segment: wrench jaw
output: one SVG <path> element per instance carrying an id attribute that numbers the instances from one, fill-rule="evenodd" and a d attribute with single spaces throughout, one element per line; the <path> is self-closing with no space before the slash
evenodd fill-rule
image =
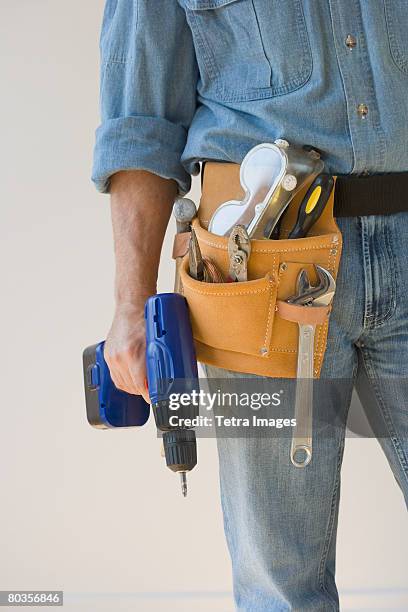
<path id="1" fill-rule="evenodd" d="M 328 306 L 331 302 L 334 296 L 336 285 L 334 278 L 328 270 L 318 265 L 315 266 L 316 271 L 321 283 L 324 283 L 325 287 L 325 291 L 315 297 L 312 304 L 314 306 Z"/>
<path id="2" fill-rule="evenodd" d="M 297 294 L 303 295 L 309 293 L 312 289 L 306 269 L 302 269 L 299 274 L 297 281 Z"/>
<path id="3" fill-rule="evenodd" d="M 302 269 L 298 276 L 296 286 L 296 294 L 290 296 L 287 300 L 288 303 L 306 306 L 328 305 L 331 301 L 334 295 L 335 287 L 335 282 L 333 276 L 324 268 L 318 265 L 314 266 L 318 280 L 318 285 L 311 285 L 308 273 L 306 269 Z"/>

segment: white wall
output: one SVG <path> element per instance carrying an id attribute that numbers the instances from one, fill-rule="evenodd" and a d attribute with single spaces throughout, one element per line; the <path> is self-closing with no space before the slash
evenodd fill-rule
<path id="1" fill-rule="evenodd" d="M 177 479 L 164 468 L 152 423 L 139 431 L 95 431 L 86 424 L 82 384 L 81 348 L 104 337 L 111 318 L 113 264 L 108 199 L 97 194 L 89 181 L 94 129 L 98 123 L 97 41 L 103 1 L 22 0 L 0 3 L 1 123 L 1 205 L 2 423 L 0 434 L 1 506 L 0 589 L 65 589 L 67 610 L 168 612 L 232 610 L 229 561 L 224 543 L 219 506 L 215 443 L 201 440 L 199 466 L 190 477 L 190 498 L 182 500 Z M 375 441 L 349 440 L 345 461 L 339 535 L 338 580 L 346 610 L 408 609 L 406 558 L 408 528 L 402 498 Z M 171 291 L 170 234 L 166 241 L 159 289 Z M 198 200 L 198 185 L 195 181 L 194 196 Z"/>

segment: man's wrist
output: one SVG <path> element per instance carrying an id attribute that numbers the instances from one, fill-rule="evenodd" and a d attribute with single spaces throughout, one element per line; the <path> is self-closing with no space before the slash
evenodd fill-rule
<path id="1" fill-rule="evenodd" d="M 116 310 L 123 310 L 130 309 L 128 310 L 139 308 L 144 305 L 148 297 L 157 293 L 157 288 L 155 284 L 151 286 L 146 286 L 140 287 L 136 290 L 134 292 L 130 292 L 127 290 L 123 292 L 116 292 L 115 300 Z"/>

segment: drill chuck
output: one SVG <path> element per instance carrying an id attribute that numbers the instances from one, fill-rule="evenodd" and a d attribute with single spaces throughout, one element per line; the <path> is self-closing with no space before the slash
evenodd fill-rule
<path id="1" fill-rule="evenodd" d="M 182 493 L 185 498 L 187 495 L 187 479 L 186 474 L 194 468 L 197 463 L 197 453 L 196 436 L 194 431 L 190 429 L 177 429 L 163 432 L 163 444 L 167 467 L 171 470 L 180 474 Z"/>
<path id="2" fill-rule="evenodd" d="M 167 467 L 175 472 L 184 472 L 191 471 L 197 463 L 197 457 L 196 436 L 194 431 L 190 429 L 177 429 L 163 433 L 163 443 Z"/>
<path id="3" fill-rule="evenodd" d="M 185 498 L 187 495 L 187 472 L 191 471 L 197 464 L 197 454 L 196 435 L 194 430 L 185 428 L 170 428 L 169 419 L 171 415 L 171 411 L 169 411 L 167 402 L 163 401 L 153 407 L 157 428 L 163 432 L 162 439 L 166 462 L 167 467 L 172 471 L 180 474 L 182 493 Z M 197 412 L 194 407 L 194 414 L 188 406 L 186 410 L 187 415 L 192 416 Z"/>

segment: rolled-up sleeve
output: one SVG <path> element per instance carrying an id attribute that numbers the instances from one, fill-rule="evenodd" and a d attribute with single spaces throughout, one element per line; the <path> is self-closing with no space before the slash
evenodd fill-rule
<path id="1" fill-rule="evenodd" d="M 98 190 L 105 193 L 109 192 L 110 177 L 116 172 L 123 170 L 142 169 L 177 181 L 180 195 L 184 195 L 191 187 L 191 178 L 182 165 L 180 159 L 186 143 L 188 130 L 196 109 L 196 90 L 198 71 L 191 33 L 186 21 L 185 13 L 176 0 L 106 0 L 100 40 L 101 56 L 100 99 L 101 124 L 96 131 L 96 137 L 92 178 Z"/>

